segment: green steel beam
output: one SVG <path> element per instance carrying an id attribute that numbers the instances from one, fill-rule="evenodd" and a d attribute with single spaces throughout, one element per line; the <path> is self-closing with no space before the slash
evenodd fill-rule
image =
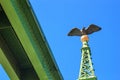
<path id="1" fill-rule="evenodd" d="M 36 73 L 39 78 L 39 79 L 44 80 L 61 80 L 63 79 L 61 74 L 55 61 L 51 51 L 46 40 L 38 22 L 37 21 L 36 17 L 34 16 L 34 12 L 33 12 L 31 7 L 28 1 L 29 0 L 0 0 L 0 3 L 7 16 L 7 17 L 10 22 L 10 23 L 12 30 L 10 31 L 14 32 L 14 33 L 19 41 L 19 42 L 24 50 L 25 54 L 27 58 L 24 59 L 26 59 L 28 58 L 31 63 L 32 66 Z M 8 69 L 7 71 L 8 75 L 11 75 L 8 73 L 9 71 Z M 20 73 L 19 70 L 17 70 L 14 72 L 18 71 L 18 73 Z M 8 42 L 8 46 L 13 44 L 9 44 Z M 25 55 L 23 53 L 23 56 L 19 56 L 22 57 Z M 16 67 L 19 67 L 17 64 Z M 12 76 L 9 77 L 13 78 Z M 23 60 L 22 60 L 23 62 L 25 61 Z M 9 59 L 8 62 L 10 61 Z M 19 46 L 18 44 L 17 46 Z M 10 67 L 12 67 L 11 65 Z M 15 80 L 17 80 L 16 78 Z M 12 51 L 12 48 L 11 49 Z M 29 74 L 28 75 L 29 77 Z"/>
<path id="2" fill-rule="evenodd" d="M 16 35 L 15 34 L 15 33 L 11 27 L 9 25 L 9 28 L 5 28 L 0 30 L 0 33 L 1 37 L 0 41 L 2 45 L 1 49 L 5 52 L 4 53 L 8 60 L 11 64 L 11 65 L 15 70 L 17 74 L 20 78 L 21 79 L 23 79 L 28 80 L 28 78 L 30 78 L 29 80 L 33 80 L 33 79 L 38 80 L 37 74 L 35 72 L 32 65 L 31 64 L 31 63 L 26 54 Z M 33 75 L 28 77 L 27 75 L 31 75 L 31 74 Z"/>
<path id="3" fill-rule="evenodd" d="M 16 73 L 13 67 L 10 63 L 5 54 L 8 53 L 9 55 L 10 51 L 9 50 L 3 41 L 1 37 L 1 34 L 0 37 L 0 65 L 1 63 L 7 73 L 10 74 L 7 76 L 11 77 L 11 80 L 20 80 L 18 75 Z M 6 49 L 6 50 L 3 49 L 7 48 Z M 14 67 L 15 67 L 15 66 L 14 65 Z"/>

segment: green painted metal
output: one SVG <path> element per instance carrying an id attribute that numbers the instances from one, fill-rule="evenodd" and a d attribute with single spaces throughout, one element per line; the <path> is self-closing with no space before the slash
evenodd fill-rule
<path id="1" fill-rule="evenodd" d="M 0 42 L 0 64 L 2 64 L 4 68 L 8 75 L 9 74 L 8 76 L 12 77 L 11 78 L 11 80 L 20 80 L 13 67 L 12 65 L 11 67 L 11 65 L 5 54 L 6 53 L 10 54 L 8 53 L 10 53 L 9 50 L 7 47 L 6 46 L 3 42 L 2 44 L 1 41 Z M 8 50 L 5 50 L 4 51 L 3 47 L 6 47 Z M 0 41 L 1 40 L 1 37 L 0 35 Z"/>
<path id="2" fill-rule="evenodd" d="M 86 41 L 84 41 L 83 44 L 81 51 L 82 52 L 81 65 L 80 69 L 79 76 L 78 80 L 97 80 L 96 76 L 95 76 L 93 67 L 91 57 L 91 53 L 89 45 L 88 47 L 88 42 Z"/>
<path id="3" fill-rule="evenodd" d="M 3 43 L 6 44 L 7 48 L 3 48 L 1 49 L 8 52 L 2 52 L 1 50 L 1 53 L 5 54 L 6 57 L 4 57 L 8 62 L 10 64 L 9 66 L 5 65 L 2 67 L 6 67 L 5 69 L 9 76 L 12 80 L 33 80 L 33 78 L 36 80 L 63 80 L 63 78 L 56 63 L 51 51 L 43 33 L 31 7 L 28 0 L 0 0 L 0 4 L 2 7 L 6 15 L 6 17 L 1 19 L 6 21 L 8 22 L 1 22 L 5 24 L 0 24 L 0 28 L 1 42 L 5 42 Z M 14 77 L 10 75 L 11 74 L 12 74 L 19 78 L 17 79 L 13 79 Z M 11 71 L 7 69 L 7 67 L 11 68 L 14 70 L 9 73 Z M 5 64 L 4 62 L 1 64 Z M 6 53 L 9 52 L 10 54 Z M 8 19 L 5 18 L 7 17 Z M 8 47 L 8 51 L 7 49 Z M 35 75 L 32 75 L 33 74 Z"/>

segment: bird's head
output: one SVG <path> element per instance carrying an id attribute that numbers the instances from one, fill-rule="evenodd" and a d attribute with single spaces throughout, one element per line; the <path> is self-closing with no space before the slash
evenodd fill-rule
<path id="1" fill-rule="evenodd" d="M 83 32 L 85 29 L 85 27 L 83 27 L 82 30 Z"/>

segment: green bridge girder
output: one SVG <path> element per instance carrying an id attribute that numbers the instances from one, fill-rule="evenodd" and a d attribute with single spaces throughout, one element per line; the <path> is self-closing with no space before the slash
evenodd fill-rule
<path id="1" fill-rule="evenodd" d="M 63 80 L 63 78 L 56 63 L 51 51 L 47 42 L 40 26 L 35 16 L 31 6 L 28 0 L 0 0 L 0 56 L 0 63 L 4 68 L 11 80 Z"/>

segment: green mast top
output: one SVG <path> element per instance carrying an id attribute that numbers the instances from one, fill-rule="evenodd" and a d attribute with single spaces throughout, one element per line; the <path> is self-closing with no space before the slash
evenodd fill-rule
<path id="1" fill-rule="evenodd" d="M 94 73 L 93 64 L 91 58 L 91 52 L 90 48 L 88 44 L 88 41 L 89 39 L 87 35 L 83 35 L 81 38 L 81 40 L 83 44 L 82 48 L 81 49 L 82 56 L 81 60 L 81 64 L 80 69 L 78 80 L 97 80 L 97 79 Z"/>
<path id="2" fill-rule="evenodd" d="M 87 28 L 86 30 L 84 26 L 82 30 L 81 30 L 77 28 L 73 28 L 68 34 L 68 36 L 81 36 L 81 41 L 83 45 L 82 46 L 81 51 L 82 55 L 81 62 L 80 70 L 78 80 L 97 80 L 97 79 L 94 73 L 93 64 L 91 58 L 92 60 L 91 56 L 91 52 L 90 48 L 88 44 L 88 41 L 89 39 L 87 35 L 88 35 L 94 32 L 101 30 L 101 28 L 96 25 L 92 24 Z"/>

